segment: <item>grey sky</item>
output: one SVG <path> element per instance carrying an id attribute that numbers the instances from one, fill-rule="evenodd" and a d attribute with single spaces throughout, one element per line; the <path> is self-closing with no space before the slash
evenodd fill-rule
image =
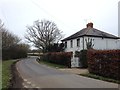
<path id="1" fill-rule="evenodd" d="M 92 22 L 94 23 L 94 28 L 100 29 L 100 30 L 111 33 L 111 34 L 118 35 L 118 1 L 120 0 L 0 0 L 0 17 L 5 24 L 5 25 L 8 29 L 22 38 L 24 38 L 24 35 L 26 30 L 26 26 L 28 25 L 32 25 L 35 20 L 39 19 L 39 20 L 43 19 L 47 19 L 55 22 L 60 30 L 62 30 L 66 37 L 86 27 L 86 23 L 91 21 Z"/>

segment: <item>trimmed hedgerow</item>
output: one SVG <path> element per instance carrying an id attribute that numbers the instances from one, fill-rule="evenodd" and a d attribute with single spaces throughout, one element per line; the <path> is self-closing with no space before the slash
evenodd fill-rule
<path id="1" fill-rule="evenodd" d="M 71 58 L 73 54 L 72 52 L 53 52 L 51 53 L 46 53 L 41 56 L 41 60 L 44 60 L 48 62 L 57 64 L 62 65 L 69 67 L 71 67 Z"/>
<path id="2" fill-rule="evenodd" d="M 90 73 L 92 73 L 96 74 L 110 78 L 111 78 L 115 79 L 120 80 L 120 74 L 119 76 L 120 72 L 120 50 L 89 50 L 87 56 L 88 54 L 88 69 Z"/>

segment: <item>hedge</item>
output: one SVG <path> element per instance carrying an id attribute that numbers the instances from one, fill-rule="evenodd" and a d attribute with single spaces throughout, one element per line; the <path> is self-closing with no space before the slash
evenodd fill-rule
<path id="1" fill-rule="evenodd" d="M 57 64 L 62 65 L 69 67 L 71 67 L 71 58 L 73 54 L 72 52 L 53 52 L 51 53 L 46 53 L 41 56 L 41 60 L 44 60 L 48 62 Z"/>
<path id="2" fill-rule="evenodd" d="M 2 60 L 16 59 L 23 58 L 27 57 L 27 51 L 22 48 L 14 47 L 6 49 L 4 49 L 2 51 Z"/>
<path id="3" fill-rule="evenodd" d="M 115 79 L 120 80 L 120 50 L 89 50 L 87 54 L 88 56 L 88 69 L 90 73 L 92 73 L 96 74 L 110 78 L 111 78 Z"/>

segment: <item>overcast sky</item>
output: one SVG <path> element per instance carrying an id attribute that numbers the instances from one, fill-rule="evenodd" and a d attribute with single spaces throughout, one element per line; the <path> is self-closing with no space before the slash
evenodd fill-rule
<path id="1" fill-rule="evenodd" d="M 118 1 L 120 0 L 0 0 L 0 17 L 5 24 L 6 27 L 11 31 L 19 36 L 19 37 L 24 38 L 24 37 L 26 30 L 26 26 L 28 25 L 32 25 L 33 23 L 33 21 L 45 19 L 48 20 L 50 20 L 56 23 L 59 29 L 62 30 L 66 37 L 86 27 L 86 24 L 89 22 L 93 22 L 94 24 L 94 28 L 110 33 L 117 36 L 118 34 Z"/>

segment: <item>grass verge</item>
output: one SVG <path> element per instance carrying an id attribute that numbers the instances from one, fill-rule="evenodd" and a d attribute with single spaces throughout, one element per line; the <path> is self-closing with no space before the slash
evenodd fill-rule
<path id="1" fill-rule="evenodd" d="M 68 68 L 66 66 L 62 65 L 60 65 L 48 62 L 41 60 L 42 61 L 37 61 L 41 64 L 42 64 L 55 68 Z"/>
<path id="2" fill-rule="evenodd" d="M 12 79 L 11 69 L 11 65 L 16 61 L 10 60 L 6 60 L 8 61 L 2 61 L 2 88 L 4 88 L 4 89 L 9 87 L 10 81 L 11 77 Z"/>
<path id="3" fill-rule="evenodd" d="M 114 83 L 120 84 L 120 81 L 118 80 L 113 79 L 104 77 L 102 76 L 97 75 L 89 73 L 87 74 L 79 74 L 79 75 L 92 78 L 104 81 L 106 81 Z"/>

